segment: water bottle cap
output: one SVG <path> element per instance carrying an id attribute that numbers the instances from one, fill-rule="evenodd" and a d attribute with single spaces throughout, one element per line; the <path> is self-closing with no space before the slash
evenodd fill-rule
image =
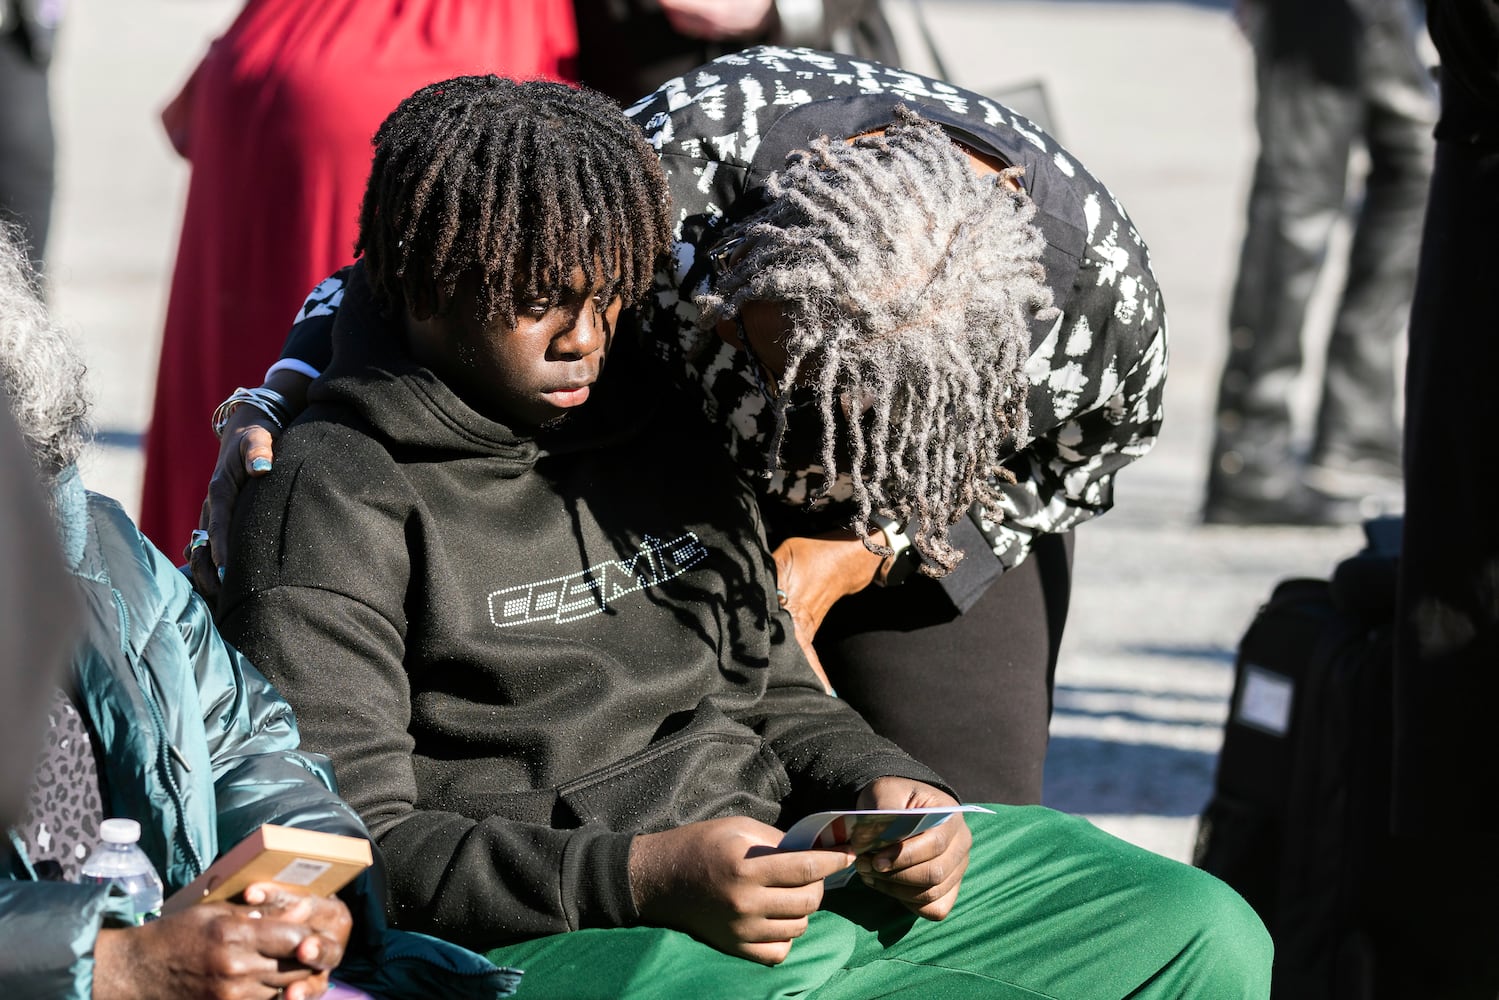
<path id="1" fill-rule="evenodd" d="M 140 837 L 141 829 L 139 822 L 135 820 L 126 818 L 114 818 L 102 821 L 100 825 L 100 837 L 104 842 L 125 844 L 138 842 Z"/>

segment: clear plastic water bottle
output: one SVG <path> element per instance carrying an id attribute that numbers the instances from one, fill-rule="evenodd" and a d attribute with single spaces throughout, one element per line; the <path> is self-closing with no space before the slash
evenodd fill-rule
<path id="1" fill-rule="evenodd" d="M 85 860 L 81 870 L 81 882 L 96 884 L 114 884 L 131 897 L 135 913 L 134 922 L 140 924 L 160 916 L 163 899 L 163 884 L 151 861 L 138 845 L 141 830 L 139 822 L 132 819 L 115 818 L 104 820 L 100 826 L 101 842 Z"/>

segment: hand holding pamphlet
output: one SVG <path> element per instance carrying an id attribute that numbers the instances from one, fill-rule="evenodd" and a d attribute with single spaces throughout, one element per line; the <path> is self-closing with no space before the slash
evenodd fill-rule
<path id="1" fill-rule="evenodd" d="M 783 850 L 801 850 L 847 846 L 854 854 L 865 854 L 906 839 L 939 825 L 958 813 L 994 813 L 989 809 L 974 804 L 919 808 L 826 811 L 810 814 L 799 821 L 786 832 L 778 846 Z M 824 879 L 824 887 L 830 889 L 844 886 L 855 875 L 855 868 L 851 866 Z"/>

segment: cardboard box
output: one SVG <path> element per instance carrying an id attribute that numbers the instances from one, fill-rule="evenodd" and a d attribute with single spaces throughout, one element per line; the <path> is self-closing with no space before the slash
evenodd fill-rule
<path id="1" fill-rule="evenodd" d="M 322 896 L 336 892 L 372 864 L 371 846 L 364 838 L 265 824 L 215 861 L 205 873 L 165 900 L 162 912 L 166 915 L 197 903 L 234 899 L 254 882 L 274 882 L 300 892 Z"/>

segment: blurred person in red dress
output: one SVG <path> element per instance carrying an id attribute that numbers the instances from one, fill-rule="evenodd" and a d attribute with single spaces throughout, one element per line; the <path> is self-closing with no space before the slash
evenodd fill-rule
<path id="1" fill-rule="evenodd" d="M 193 166 L 167 311 L 153 413 L 146 445 L 146 469 L 140 528 L 162 548 L 174 552 L 199 520 L 203 482 L 212 470 L 219 445 L 201 417 L 234 389 L 245 372 L 262 371 L 277 359 L 287 324 L 310 288 L 345 261 L 353 244 L 374 131 L 400 100 L 424 84 L 462 74 L 491 72 L 519 78 L 575 79 L 576 34 L 569 0 L 248 0 L 230 27 L 217 39 L 162 117 L 173 145 Z"/>

